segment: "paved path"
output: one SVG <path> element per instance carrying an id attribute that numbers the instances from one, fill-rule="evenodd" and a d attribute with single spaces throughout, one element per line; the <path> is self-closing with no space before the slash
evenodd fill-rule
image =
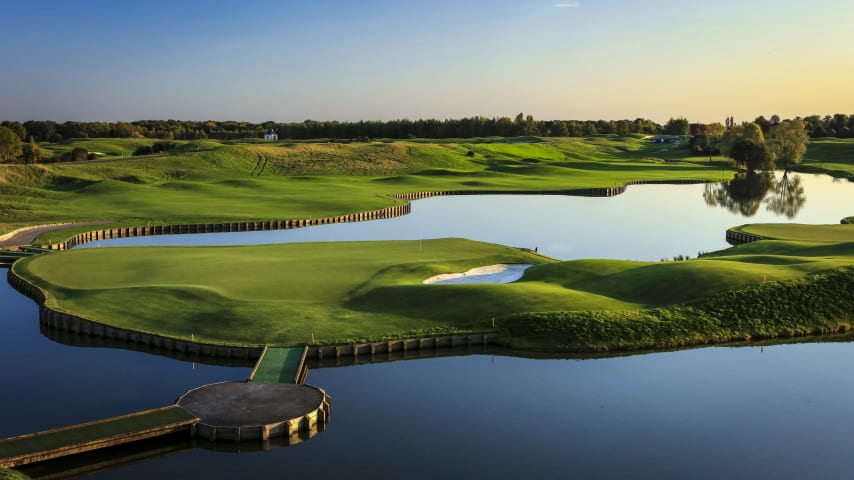
<path id="1" fill-rule="evenodd" d="M 90 222 L 84 222 L 42 225 L 21 228 L 7 234 L 0 236 L 0 248 L 16 247 L 30 244 L 40 235 L 45 232 L 83 226 L 101 225 L 114 223 L 110 221 L 94 221 Z"/>

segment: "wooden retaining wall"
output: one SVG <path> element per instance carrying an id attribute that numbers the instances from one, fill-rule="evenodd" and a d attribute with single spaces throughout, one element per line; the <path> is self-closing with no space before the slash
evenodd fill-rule
<path id="1" fill-rule="evenodd" d="M 318 225 L 357 222 L 397 217 L 411 213 L 411 204 L 407 203 L 400 205 L 364 212 L 320 218 L 233 222 L 223 223 L 201 224 L 188 224 L 153 226 L 142 226 L 96 230 L 75 235 L 61 243 L 41 246 L 53 250 L 67 250 L 83 244 L 103 240 L 143 236 L 186 234 L 263 231 L 301 228 Z"/>
<path id="2" fill-rule="evenodd" d="M 55 311 L 45 305 L 46 296 L 42 290 L 23 279 L 11 268 L 7 273 L 8 282 L 18 291 L 39 303 L 39 317 L 42 329 L 54 330 L 87 337 L 96 338 L 133 345 L 134 349 L 154 353 L 171 352 L 224 359 L 257 360 L 262 356 L 265 346 L 247 346 L 225 345 L 178 339 L 150 333 L 146 333 L 104 324 L 66 313 Z M 396 352 L 404 352 L 426 349 L 451 348 L 459 346 L 484 345 L 494 344 L 497 339 L 497 333 L 454 335 L 350 344 L 321 346 L 309 346 L 304 358 L 317 358 L 315 359 L 366 356 Z"/>
<path id="3" fill-rule="evenodd" d="M 762 237 L 744 233 L 728 229 L 726 232 L 726 241 L 730 244 L 734 246 L 757 241 L 762 240 Z"/>
<path id="4" fill-rule="evenodd" d="M 103 240 L 143 236 L 186 234 L 262 231 L 290 229 L 329 224 L 357 222 L 398 217 L 411 213 L 411 205 L 409 201 L 437 196 L 464 195 L 560 195 L 606 197 L 622 194 L 629 185 L 655 184 L 690 184 L 707 183 L 699 180 L 676 180 L 674 181 L 629 181 L 617 187 L 557 190 L 534 190 L 518 191 L 496 190 L 470 190 L 415 192 L 391 195 L 394 199 L 407 200 L 405 204 L 369 211 L 343 215 L 310 219 L 269 220 L 200 224 L 186 224 L 155 226 L 140 226 L 97 230 L 78 234 L 58 244 L 42 245 L 42 249 L 65 250 L 87 243 Z"/>
<path id="5" fill-rule="evenodd" d="M 255 359 L 259 357 L 263 347 L 259 346 L 242 346 L 224 345 L 178 339 L 150 333 L 145 333 L 103 324 L 73 315 L 53 310 L 45 305 L 46 296 L 42 290 L 24 280 L 13 269 L 8 270 L 7 277 L 8 281 L 15 289 L 39 303 L 39 319 L 43 327 L 73 333 L 80 335 L 97 337 L 145 346 L 155 350 L 163 350 L 211 357 L 245 359 Z"/>
<path id="6" fill-rule="evenodd" d="M 396 352 L 402 352 L 431 349 L 452 348 L 461 346 L 484 345 L 494 344 L 499 336 L 494 333 L 487 333 L 483 334 L 453 335 L 433 337 L 410 339 L 392 340 L 380 342 L 361 343 L 341 345 L 317 346 L 310 347 L 305 358 L 316 359 L 367 356 L 379 354 L 386 354 Z"/>
<path id="7" fill-rule="evenodd" d="M 554 195 L 577 196 L 606 197 L 619 195 L 625 192 L 627 187 L 631 185 L 658 184 L 696 184 L 709 183 L 701 180 L 677 180 L 673 181 L 627 181 L 621 186 L 614 187 L 594 188 L 559 190 L 517 190 L 513 191 L 503 190 L 471 190 L 415 192 L 391 195 L 395 198 L 403 200 L 414 200 L 440 196 L 475 195 Z"/>

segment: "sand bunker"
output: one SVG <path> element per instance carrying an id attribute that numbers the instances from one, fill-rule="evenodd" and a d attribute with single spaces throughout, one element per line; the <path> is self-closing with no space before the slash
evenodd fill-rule
<path id="1" fill-rule="evenodd" d="M 464 284 L 487 283 L 509 283 L 520 279 L 523 275 L 525 270 L 533 265 L 530 264 L 498 264 L 475 268 L 463 273 L 452 273 L 436 275 L 425 280 L 421 283 L 428 284 Z"/>

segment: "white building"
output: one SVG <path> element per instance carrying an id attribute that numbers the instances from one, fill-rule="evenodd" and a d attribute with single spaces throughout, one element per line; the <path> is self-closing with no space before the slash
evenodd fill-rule
<path id="1" fill-rule="evenodd" d="M 269 129 L 267 133 L 264 134 L 264 139 L 270 141 L 278 141 L 278 133 L 272 129 Z"/>

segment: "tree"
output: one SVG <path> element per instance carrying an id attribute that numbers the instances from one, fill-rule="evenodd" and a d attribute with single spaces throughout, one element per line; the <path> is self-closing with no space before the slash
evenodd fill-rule
<path id="1" fill-rule="evenodd" d="M 22 155 L 21 141 L 17 134 L 11 129 L 0 125 L 0 160 L 7 161 L 13 161 Z"/>
<path id="2" fill-rule="evenodd" d="M 81 147 L 76 147 L 71 151 L 70 160 L 75 162 L 80 161 L 86 160 L 88 157 L 88 151 Z"/>
<path id="3" fill-rule="evenodd" d="M 565 122 L 561 121 L 555 121 L 552 126 L 552 136 L 559 137 L 565 137 L 569 136 L 569 131 Z"/>
<path id="4" fill-rule="evenodd" d="M 743 164 L 751 171 L 755 170 L 768 171 L 773 170 L 774 166 L 774 156 L 767 144 L 763 142 L 762 143 L 746 138 L 739 138 L 734 143 L 730 154 L 732 158 L 736 160 L 737 164 Z"/>
<path id="5" fill-rule="evenodd" d="M 719 146 L 722 138 L 726 131 L 726 128 L 722 124 L 715 122 L 707 126 L 705 134 L 706 139 L 704 148 L 709 153 L 709 161 L 711 164 L 713 153 L 720 153 Z"/>
<path id="6" fill-rule="evenodd" d="M 737 174 L 730 181 L 716 184 L 706 184 L 703 197 L 708 206 L 720 206 L 734 213 L 738 213 L 746 217 L 754 216 L 763 200 L 774 185 L 774 178 L 772 174 L 767 172 L 757 173 L 751 171 L 746 173 Z"/>
<path id="7" fill-rule="evenodd" d="M 768 210 L 779 215 L 785 215 L 790 219 L 794 218 L 805 203 L 806 199 L 804 189 L 800 182 L 800 177 L 788 178 L 788 172 L 784 172 L 782 179 L 775 186 L 771 196 L 765 200 Z"/>
<path id="8" fill-rule="evenodd" d="M 757 143 L 764 143 L 765 139 L 760 127 L 754 123 L 749 123 L 745 122 L 740 125 L 732 126 L 724 132 L 719 143 L 719 148 L 721 153 L 734 158 L 731 153 L 733 146 L 738 139 L 746 139 L 751 140 Z"/>
<path id="9" fill-rule="evenodd" d="M 30 136 L 29 144 L 24 147 L 23 151 L 24 163 L 39 163 L 41 160 L 41 152 L 38 146 L 35 141 L 34 136 Z"/>
<path id="10" fill-rule="evenodd" d="M 763 116 L 761 115 L 755 119 L 753 123 L 759 126 L 763 133 L 763 134 L 767 134 L 769 131 L 772 123 Z"/>
<path id="11" fill-rule="evenodd" d="M 26 140 L 27 136 L 27 132 L 24 126 L 20 122 L 14 121 L 3 121 L 0 125 L 1 125 L 10 129 L 19 137 L 22 142 Z"/>
<path id="12" fill-rule="evenodd" d="M 690 132 L 690 125 L 687 119 L 681 117 L 676 119 L 670 118 L 664 127 L 664 133 L 670 135 L 688 135 Z"/>
<path id="13" fill-rule="evenodd" d="M 775 155 L 777 159 L 785 161 L 785 168 L 787 171 L 790 163 L 800 163 L 806 151 L 806 148 L 809 138 L 804 127 L 804 123 L 799 120 L 786 120 L 771 128 L 769 135 L 769 143 L 771 150 Z"/>

